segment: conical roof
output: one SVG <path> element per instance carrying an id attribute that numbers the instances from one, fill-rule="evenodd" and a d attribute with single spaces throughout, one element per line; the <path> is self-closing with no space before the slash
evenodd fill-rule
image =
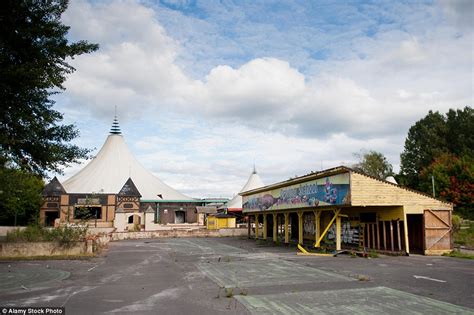
<path id="1" fill-rule="evenodd" d="M 95 158 L 88 163 L 84 168 L 63 183 L 63 186 L 68 193 L 110 193 L 117 194 L 130 177 L 137 189 L 142 196 L 142 200 L 169 200 L 190 201 L 194 199 L 179 192 L 164 183 L 141 165 L 136 159 L 125 142 L 118 125 L 118 121 L 115 118 L 113 127 L 109 136 Z"/>
<path id="2" fill-rule="evenodd" d="M 65 190 L 59 181 L 56 176 L 44 187 L 42 194 L 44 196 L 59 196 L 63 194 L 67 194 Z"/>
<path id="3" fill-rule="evenodd" d="M 246 183 L 240 191 L 239 193 L 262 187 L 264 186 L 264 185 L 256 171 L 255 167 L 255 165 L 252 173 Z M 241 196 L 237 194 L 234 198 L 227 203 L 226 208 L 229 209 L 242 209 L 242 196 Z"/>

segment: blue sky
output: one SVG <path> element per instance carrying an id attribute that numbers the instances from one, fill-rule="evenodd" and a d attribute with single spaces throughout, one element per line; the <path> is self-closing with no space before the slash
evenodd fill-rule
<path id="1" fill-rule="evenodd" d="M 75 143 L 90 148 L 100 148 L 110 127 L 116 104 L 125 139 L 141 163 L 174 188 L 194 197 L 232 196 L 239 191 L 249 175 L 255 162 L 265 184 L 337 165 L 355 163 L 353 153 L 364 149 L 381 151 L 397 169 L 408 128 L 431 109 L 445 112 L 450 108 L 460 108 L 473 103 L 473 1 L 183 1 L 98 1 L 74 0 L 63 17 L 64 23 L 71 26 L 69 37 L 73 40 L 86 39 L 100 44 L 100 51 L 71 60 L 77 71 L 67 79 L 65 92 L 57 97 L 57 108 L 64 113 L 66 122 L 76 124 L 81 133 Z M 65 170 L 64 178 L 70 176 L 82 166 L 75 165 Z"/>

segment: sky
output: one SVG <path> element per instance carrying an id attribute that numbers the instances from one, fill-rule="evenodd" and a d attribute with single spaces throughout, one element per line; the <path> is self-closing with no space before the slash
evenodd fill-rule
<path id="1" fill-rule="evenodd" d="M 474 97 L 473 0 L 446 1 L 213 1 L 184 0 L 138 1 L 102 1 L 72 0 L 62 18 L 63 23 L 71 27 L 68 37 L 71 41 L 86 40 L 100 45 L 99 51 L 68 60 L 77 70 L 67 78 L 64 92 L 57 96 L 55 108 L 64 114 L 64 123 L 74 123 L 81 135 L 72 142 L 97 153 L 107 137 L 114 116 L 115 106 L 125 140 L 140 162 L 168 185 L 192 197 L 232 197 L 242 188 L 255 166 L 264 183 L 269 184 L 339 165 L 351 165 L 358 161 L 353 153 L 372 150 L 383 153 L 397 172 L 408 129 L 431 110 L 445 113 L 451 108 L 472 107 Z M 64 169 L 60 181 L 70 177 L 88 162 Z"/>

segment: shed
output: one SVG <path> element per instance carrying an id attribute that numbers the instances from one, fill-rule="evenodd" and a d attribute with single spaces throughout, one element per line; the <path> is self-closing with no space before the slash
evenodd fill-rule
<path id="1" fill-rule="evenodd" d="M 236 220 L 235 216 L 231 215 L 218 213 L 219 214 L 214 214 L 208 215 L 207 220 L 207 229 L 211 230 L 215 229 L 228 228 L 235 228 L 236 226 Z"/>
<path id="2" fill-rule="evenodd" d="M 420 253 L 431 255 L 441 254 L 452 250 L 451 217 L 453 208 L 452 204 L 420 192 L 403 187 L 365 174 L 343 166 L 334 168 L 302 176 L 242 193 L 243 201 L 243 213 L 249 216 L 249 236 L 288 243 L 292 241 L 299 244 L 307 243 L 316 247 L 353 248 L 403 254 Z"/>

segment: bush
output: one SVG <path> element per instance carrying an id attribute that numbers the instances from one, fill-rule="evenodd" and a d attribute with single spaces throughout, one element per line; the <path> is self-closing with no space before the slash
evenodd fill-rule
<path id="1" fill-rule="evenodd" d="M 37 225 L 29 225 L 23 230 L 18 229 L 7 233 L 6 240 L 8 242 L 34 242 L 51 241 L 55 241 L 63 245 L 69 244 L 71 242 L 77 241 L 81 241 L 85 239 L 87 232 L 87 226 L 64 226 L 56 228 L 51 229 L 47 229 L 41 226 Z"/>
<path id="2" fill-rule="evenodd" d="M 458 215 L 452 215 L 452 226 L 453 232 L 458 232 L 460 229 L 462 222 L 462 218 Z"/>

